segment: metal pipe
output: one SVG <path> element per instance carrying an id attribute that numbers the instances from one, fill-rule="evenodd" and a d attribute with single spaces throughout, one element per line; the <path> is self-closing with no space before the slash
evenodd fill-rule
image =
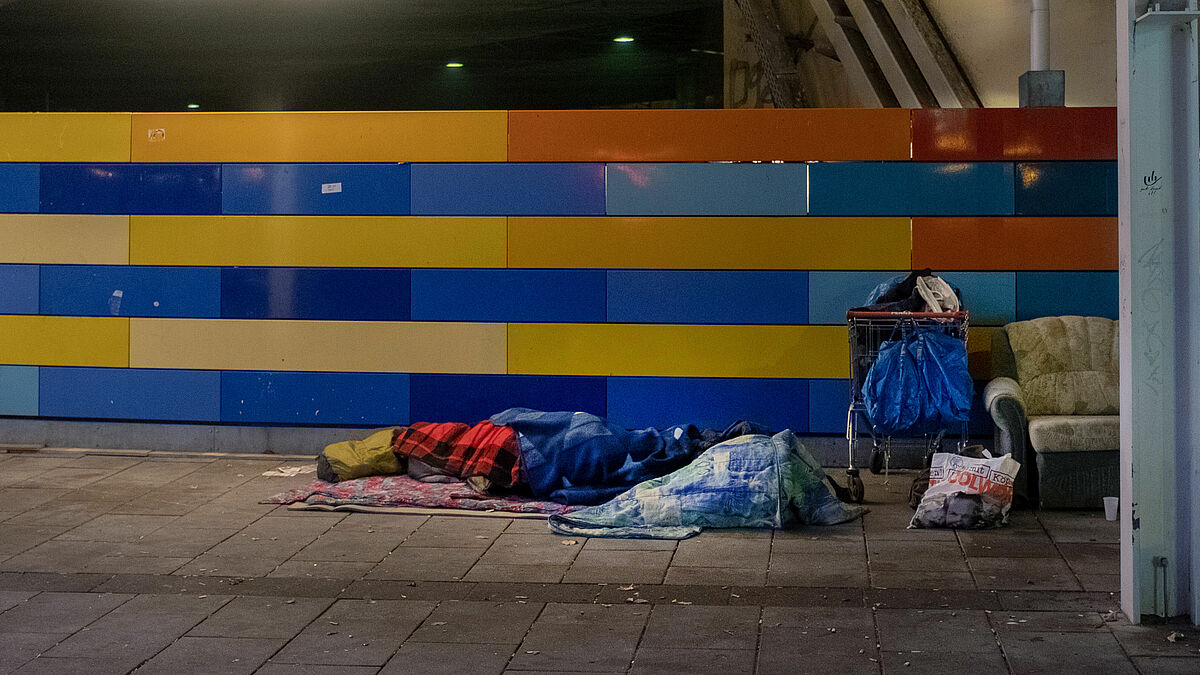
<path id="1" fill-rule="evenodd" d="M 1049 0 L 1032 0 L 1030 16 L 1030 71 L 1048 70 L 1048 64 Z"/>

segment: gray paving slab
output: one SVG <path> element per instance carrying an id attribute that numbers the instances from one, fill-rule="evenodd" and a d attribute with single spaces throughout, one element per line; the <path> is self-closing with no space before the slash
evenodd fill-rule
<path id="1" fill-rule="evenodd" d="M 400 545 L 404 547 L 433 548 L 461 547 L 470 548 L 487 548 L 508 527 L 510 520 L 501 518 L 470 518 L 446 516 L 432 516 Z"/>
<path id="2" fill-rule="evenodd" d="M 880 648 L 885 651 L 917 651 L 925 649 L 954 652 L 989 652 L 996 648 L 996 639 L 992 632 L 986 613 L 980 610 L 959 610 L 881 609 L 875 611 Z"/>
<path id="3" fill-rule="evenodd" d="M 835 673 L 849 675 L 878 675 L 880 671 L 880 659 L 868 653 L 836 654 L 821 652 L 811 653 L 799 651 L 793 648 L 782 649 L 769 647 L 759 650 L 756 673 L 760 675 L 795 675 L 799 673 Z"/>
<path id="4" fill-rule="evenodd" d="M 1119 544 L 1062 543 L 1057 547 L 1061 552 L 1063 558 L 1077 575 L 1081 574 L 1094 575 L 1110 575 L 1119 574 L 1119 561 L 1120 549 Z"/>
<path id="5" fill-rule="evenodd" d="M 764 607 L 762 613 L 760 648 L 776 651 L 793 651 L 800 654 L 825 653 L 857 654 L 861 651 L 876 657 L 876 646 L 877 641 L 874 613 L 869 608 L 857 607 Z"/>
<path id="6" fill-rule="evenodd" d="M 271 658 L 272 662 L 335 665 L 356 665 L 383 666 L 435 607 L 433 602 L 398 600 L 338 600 Z"/>
<path id="7" fill-rule="evenodd" d="M 380 667 L 366 666 L 347 666 L 343 665 L 337 666 L 306 664 L 287 664 L 268 662 L 256 671 L 256 675 L 374 675 L 380 671 Z"/>
<path id="8" fill-rule="evenodd" d="M 157 460 L 144 460 L 132 465 L 105 479 L 113 481 L 119 481 L 124 484 L 162 485 L 182 478 L 200 469 L 202 465 L 196 462 L 188 462 Z"/>
<path id="9" fill-rule="evenodd" d="M 198 556 L 222 541 L 236 534 L 238 530 L 234 528 L 201 528 L 185 527 L 173 524 L 169 527 L 164 527 L 117 546 L 115 554 L 131 557 L 142 556 L 169 557 L 185 557 L 190 558 Z"/>
<path id="10" fill-rule="evenodd" d="M 259 577 L 269 575 L 291 555 L 284 553 L 270 556 L 265 553 L 259 554 L 225 555 L 208 552 L 193 559 L 175 570 L 174 574 L 189 576 L 220 576 Z"/>
<path id="11" fill-rule="evenodd" d="M 63 466 L 29 476 L 20 482 L 12 485 L 16 487 L 33 487 L 77 489 L 85 487 L 117 472 L 117 469 L 109 468 L 89 468 L 85 467 L 76 468 L 71 463 Z"/>
<path id="12" fill-rule="evenodd" d="M 734 673 L 754 674 L 756 653 L 754 649 L 694 649 L 672 648 L 642 648 L 638 649 L 629 673 L 634 674 L 692 675 L 705 672 Z"/>
<path id="13" fill-rule="evenodd" d="M 493 564 L 570 564 L 586 545 L 586 539 L 563 537 L 547 533 L 510 533 L 506 532 L 499 535 L 480 559 L 480 563 Z"/>
<path id="14" fill-rule="evenodd" d="M 171 516 L 103 514 L 57 536 L 56 539 L 66 541 L 97 541 L 126 542 L 135 541 L 159 529 L 172 525 L 177 519 Z"/>
<path id="15" fill-rule="evenodd" d="M 21 526 L 54 528 L 61 533 L 95 518 L 104 513 L 105 509 L 98 509 L 95 505 L 77 502 L 66 502 L 58 500 L 42 504 L 13 516 L 5 521 L 5 527 Z"/>
<path id="16" fill-rule="evenodd" d="M 562 580 L 569 566 L 565 564 L 551 565 L 523 564 L 489 564 L 481 560 L 472 566 L 463 579 L 467 581 L 478 582 L 513 582 L 556 583 Z"/>
<path id="17" fill-rule="evenodd" d="M 380 671 L 380 675 L 405 675 L 418 672 L 424 675 L 461 675 L 468 673 L 479 675 L 498 675 L 504 671 L 517 645 L 504 644 L 422 643 L 410 641 L 404 644 Z"/>
<path id="18" fill-rule="evenodd" d="M 1132 656 L 1185 656 L 1200 657 L 1200 628 L 1171 623 L 1170 624 L 1110 625 L 1111 632 L 1120 643 L 1126 653 Z M 1197 665 L 1200 666 L 1200 660 L 1196 660 Z"/>
<path id="19" fill-rule="evenodd" d="M 767 584 L 783 586 L 832 587 L 853 587 L 870 585 L 866 558 L 856 555 L 833 555 L 772 553 Z"/>
<path id="20" fill-rule="evenodd" d="M 1075 632 L 1090 632 L 1098 630 L 1107 630 L 1108 626 L 1100 613 L 1092 611 L 1083 612 L 1055 611 L 1018 611 L 1008 612 L 991 612 L 988 617 L 992 626 L 999 633 L 1018 631 L 1032 631 L 1037 632 L 1052 631 Z"/>
<path id="21" fill-rule="evenodd" d="M 3 561 L 0 565 L 0 570 L 10 571 L 35 572 L 69 573 L 86 571 L 88 564 L 94 560 L 116 551 L 117 544 L 110 542 L 69 541 L 59 541 L 51 540 L 38 545 Z"/>
<path id="22" fill-rule="evenodd" d="M 1008 611 L 1025 610 L 1064 611 L 1097 611 L 1102 613 L 1114 610 L 1119 611 L 1120 600 L 1116 593 L 1100 592 L 1078 592 L 1056 591 L 1041 592 L 1031 591 L 999 591 L 994 594 L 1000 608 Z"/>
<path id="23" fill-rule="evenodd" d="M 766 570 L 772 551 L 772 541 L 768 538 L 742 540 L 731 538 L 710 538 L 698 537 L 679 542 L 674 555 L 671 559 L 671 565 L 681 567 L 722 567 Z"/>
<path id="24" fill-rule="evenodd" d="M 548 604 L 530 630 L 510 662 L 510 670 L 567 670 L 589 672 L 624 672 L 630 667 L 641 634 L 649 615 L 649 607 L 643 606 Z"/>
<path id="25" fill-rule="evenodd" d="M 652 609 L 649 621 L 641 641 L 641 647 L 727 650 L 754 649 L 757 643 L 758 625 L 761 611 L 758 607 L 718 606 L 685 606 L 666 604 L 655 604 Z"/>
<path id="26" fill-rule="evenodd" d="M 744 569 L 729 567 L 692 567 L 684 566 L 678 567 L 672 564 L 668 569 L 663 583 L 669 585 L 721 585 L 742 584 L 765 585 L 767 576 L 767 569 Z"/>
<path id="27" fill-rule="evenodd" d="M 876 570 L 872 564 L 871 575 L 871 585 L 876 588 L 950 589 L 976 590 L 975 577 L 968 571 L 907 570 Z"/>
<path id="28" fill-rule="evenodd" d="M 1119 674 L 1138 672 L 1113 635 L 1107 632 L 1015 632 L 1005 634 L 1002 638 L 1003 651 L 1012 671 L 1018 673 L 1060 673 L 1073 671 Z"/>
<path id="29" fill-rule="evenodd" d="M 12 525 L 4 522 L 0 527 L 3 531 L 3 537 L 0 537 L 0 557 L 17 555 L 53 539 L 53 538 L 66 529 L 59 527 L 32 526 Z"/>
<path id="30" fill-rule="evenodd" d="M 394 532 L 362 531 L 331 531 L 324 533 L 293 556 L 294 560 L 317 561 L 359 562 L 378 563 L 404 540 Z"/>
<path id="31" fill-rule="evenodd" d="M 52 503 L 71 491 L 69 488 L 51 485 L 41 487 L 6 487 L 0 488 L 0 504 L 18 511 L 26 511 L 48 503 Z"/>
<path id="32" fill-rule="evenodd" d="M 130 661 L 120 656 L 97 656 L 92 658 L 78 657 L 53 657 L 43 654 L 11 672 L 21 675 L 126 675 L 131 669 Z"/>
<path id="33" fill-rule="evenodd" d="M 250 675 L 283 644 L 285 640 L 236 637 L 189 637 L 185 636 L 171 644 L 134 671 L 138 675 L 177 675 L 183 673 L 191 675 Z"/>
<path id="34" fill-rule="evenodd" d="M 1084 591 L 1108 592 L 1117 593 L 1120 591 L 1120 578 L 1119 574 L 1084 574 L 1076 573 L 1075 575 Z"/>
<path id="35" fill-rule="evenodd" d="M 999 647 L 985 652 L 959 652 L 930 649 L 903 652 L 891 651 L 882 651 L 881 658 L 883 675 L 894 675 L 899 673 L 910 674 L 942 675 L 946 673 L 1009 673 L 1008 665 Z"/>
<path id="36" fill-rule="evenodd" d="M 16 670 L 26 663 L 52 647 L 59 641 L 67 637 L 70 633 L 7 633 L 2 636 L 3 647 L 0 651 L 0 672 L 6 673 Z"/>
<path id="37" fill-rule="evenodd" d="M 517 601 L 567 603 L 590 603 L 596 600 L 601 590 L 608 587 L 592 584 L 526 583 L 495 583 L 481 582 L 475 584 L 467 599 L 485 601 Z"/>
<path id="38" fill-rule="evenodd" d="M 462 579 L 483 553 L 483 549 L 475 547 L 454 547 L 434 548 L 412 547 L 402 545 L 369 572 L 366 578 L 375 579 L 398 579 L 420 581 L 453 581 Z"/>
<path id="39" fill-rule="evenodd" d="M 121 594 L 44 592 L 32 597 L 0 614 L 0 633 L 73 633 L 130 600 L 134 596 Z"/>
<path id="40" fill-rule="evenodd" d="M 970 558 L 969 565 L 979 588 L 984 589 L 1009 590 L 1029 589 L 1070 591 L 1083 590 L 1064 560 L 1056 558 Z"/>
<path id="41" fill-rule="evenodd" d="M 941 571 L 968 572 L 966 559 L 960 550 L 947 542 L 939 542 L 900 540 L 879 540 L 873 539 L 868 543 L 869 563 L 872 571 Z"/>
<path id="42" fill-rule="evenodd" d="M 604 538 L 589 538 L 584 545 L 584 550 L 590 551 L 597 550 L 660 550 L 671 551 L 676 549 L 678 541 L 670 540 L 646 539 Z"/>
<path id="43" fill-rule="evenodd" d="M 1048 534 L 1058 543 L 1119 543 L 1119 521 L 1105 521 L 1102 512 L 1094 511 L 1072 512 L 1040 511 L 1038 517 Z"/>
<path id="44" fill-rule="evenodd" d="M 407 581 L 380 579 L 365 579 L 352 582 L 340 593 L 339 598 L 433 600 L 437 601 L 467 599 L 481 599 L 472 597 L 476 584 L 468 582 L 436 581 Z"/>
<path id="45" fill-rule="evenodd" d="M 360 579 L 375 567 L 375 563 L 367 562 L 315 562 L 292 559 L 281 564 L 266 576 L 271 577 L 308 578 L 342 579 L 353 580 Z"/>
<path id="46" fill-rule="evenodd" d="M 498 644 L 516 645 L 521 642 L 531 625 L 541 612 L 544 604 L 535 602 L 511 602 L 505 603 L 470 601 L 447 601 L 440 604 L 408 639 L 408 642 L 442 642 Z"/>
<path id="47" fill-rule="evenodd" d="M 37 591 L 14 591 L 4 590 L 0 592 L 0 612 L 4 612 L 15 606 L 19 605 L 37 594 Z"/>
<path id="48" fill-rule="evenodd" d="M 232 598 L 225 596 L 160 596 L 142 595 L 131 599 L 61 642 L 44 654 L 49 657 L 92 658 L 102 656 L 105 661 L 131 669 L 159 652 Z"/>
<path id="49" fill-rule="evenodd" d="M 663 581 L 673 553 L 669 551 L 649 550 L 625 551 L 611 550 L 613 551 L 582 551 L 569 568 L 563 579 L 566 583 L 650 583 L 657 584 Z"/>
<path id="50" fill-rule="evenodd" d="M 1200 671 L 1200 664 L 1195 657 L 1133 657 L 1131 660 L 1140 673 L 1159 675 L 1194 675 Z"/>
<path id="51" fill-rule="evenodd" d="M 323 598 L 249 597 L 244 596 L 234 598 L 188 632 L 190 637 L 213 637 L 232 636 L 248 638 L 268 638 L 291 639 L 332 605 L 333 599 Z"/>

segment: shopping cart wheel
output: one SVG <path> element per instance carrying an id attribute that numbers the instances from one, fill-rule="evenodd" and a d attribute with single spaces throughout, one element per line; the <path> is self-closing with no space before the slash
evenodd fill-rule
<path id="1" fill-rule="evenodd" d="M 850 495 L 850 500 L 860 504 L 864 501 L 865 493 L 865 487 L 857 469 L 848 469 L 847 472 L 849 478 L 848 483 L 848 488 Z"/>
<path id="2" fill-rule="evenodd" d="M 885 460 L 885 451 L 877 446 L 871 452 L 869 468 L 872 474 L 879 474 L 883 472 Z"/>

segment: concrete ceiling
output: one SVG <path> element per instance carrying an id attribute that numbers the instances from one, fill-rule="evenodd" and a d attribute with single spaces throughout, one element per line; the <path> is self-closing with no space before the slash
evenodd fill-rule
<path id="1" fill-rule="evenodd" d="M 610 107 L 673 99 L 682 91 L 702 104 L 707 94 L 720 106 L 721 0 L 253 0 L 0 0 L 0 110 L 180 110 L 193 101 L 206 110 L 405 109 Z M 616 44 L 611 38 L 622 33 L 635 37 L 634 43 Z M 461 70 L 443 67 L 448 60 L 466 64 Z"/>

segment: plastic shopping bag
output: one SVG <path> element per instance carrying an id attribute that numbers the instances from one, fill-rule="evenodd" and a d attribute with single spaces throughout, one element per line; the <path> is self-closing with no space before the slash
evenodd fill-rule
<path id="1" fill-rule="evenodd" d="M 947 428 L 967 420 L 971 404 L 973 385 L 967 367 L 966 347 L 960 339 L 937 330 L 908 330 L 898 339 L 884 342 L 864 380 L 862 392 L 867 414 L 877 432 L 890 436 L 911 436 Z"/>
<path id="2" fill-rule="evenodd" d="M 974 529 L 1000 527 L 1006 524 L 1013 499 L 1013 481 L 1021 465 L 1008 454 L 997 458 L 989 456 L 978 458 L 948 453 L 935 453 L 932 459 L 929 486 L 921 500 L 909 525 L 910 528 L 947 528 Z"/>

